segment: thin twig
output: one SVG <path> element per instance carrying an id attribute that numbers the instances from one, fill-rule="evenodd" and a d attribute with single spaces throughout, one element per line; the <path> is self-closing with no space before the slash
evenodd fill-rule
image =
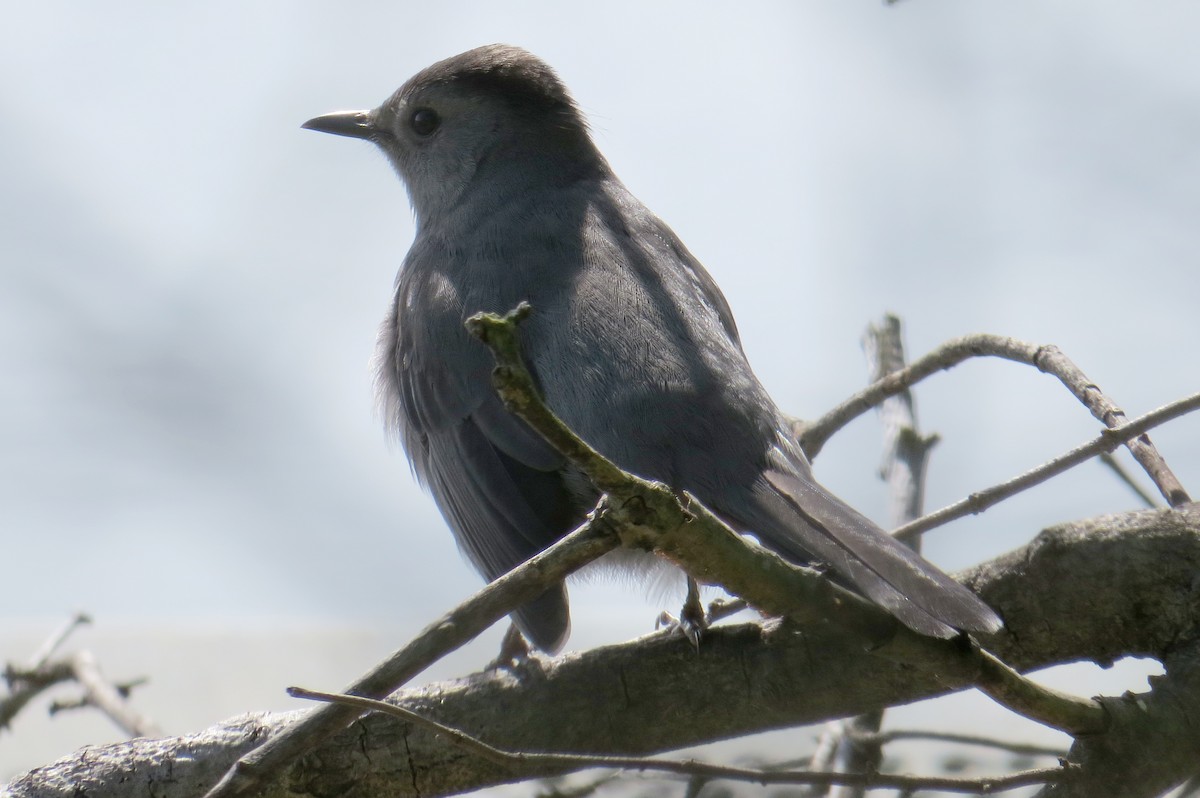
<path id="1" fill-rule="evenodd" d="M 710 623 L 715 623 L 719 621 L 732 616 L 748 608 L 749 604 L 743 599 L 737 598 L 718 598 L 711 602 L 707 609 L 706 613 Z"/>
<path id="2" fill-rule="evenodd" d="M 497 364 L 492 374 L 493 386 L 509 411 L 519 416 L 533 427 L 559 452 L 584 473 L 601 492 L 620 495 L 629 493 L 629 475 L 582 440 L 543 403 L 535 384 L 522 359 L 516 327 L 533 311 L 528 303 L 522 302 L 503 317 L 487 313 L 475 314 L 466 321 L 467 330 L 491 349 Z"/>
<path id="3" fill-rule="evenodd" d="M 4 678 L 9 688 L 9 694 L 0 698 L 0 729 L 7 728 L 17 714 L 40 693 L 57 684 L 73 678 L 69 665 L 65 663 L 51 663 L 50 658 L 74 631 L 83 625 L 91 623 L 91 617 L 79 611 L 42 644 L 30 659 L 29 665 L 23 668 L 8 664 L 4 670 Z"/>
<path id="4" fill-rule="evenodd" d="M 105 714 L 130 737 L 158 736 L 162 733 L 155 723 L 134 709 L 127 700 L 132 686 L 144 682 L 144 678 L 124 684 L 115 684 L 103 678 L 93 653 L 81 651 L 63 659 L 55 660 L 50 658 L 75 629 L 92 621 L 86 614 L 78 613 L 44 643 L 32 658 L 30 668 L 18 668 L 10 665 L 5 668 L 4 677 L 10 688 L 10 694 L 0 701 L 0 728 L 8 725 L 18 712 L 40 693 L 59 683 L 74 681 L 84 689 L 83 695 L 73 700 L 55 700 L 50 707 L 51 715 L 67 709 L 94 707 Z"/>
<path id="5" fill-rule="evenodd" d="M 77 612 L 54 634 L 49 638 L 45 642 L 33 656 L 30 663 L 29 670 L 36 670 L 45 665 L 54 653 L 70 636 L 76 629 L 92 623 L 92 619 L 87 613 Z"/>
<path id="6" fill-rule="evenodd" d="M 1003 483 L 980 491 L 893 531 L 897 537 L 918 534 L 970 514 L 977 514 L 1007 498 L 1042 482 L 1104 452 L 1110 452 L 1129 440 L 1144 434 L 1148 430 L 1200 408 L 1200 393 L 1196 393 L 1156 409 L 1118 427 L 1105 429 L 1099 436 L 1042 465 Z"/>
<path id="7" fill-rule="evenodd" d="M 89 651 L 79 651 L 68 660 L 75 679 L 85 690 L 85 703 L 99 709 L 131 737 L 154 737 L 161 736 L 162 732 L 155 723 L 132 707 L 118 688 L 103 677 L 94 656 Z"/>
<path id="8" fill-rule="evenodd" d="M 1021 755 L 1036 756 L 1065 757 L 1067 753 L 1065 749 L 1024 743 L 1013 742 L 985 736 L 920 730 L 889 730 L 867 735 L 853 735 L 862 739 L 875 741 L 881 744 L 904 740 L 950 743 L 991 748 Z"/>
<path id="9" fill-rule="evenodd" d="M 1120 463 L 1112 453 L 1104 453 L 1098 456 L 1100 462 L 1114 472 L 1118 479 L 1126 485 L 1148 508 L 1155 509 L 1161 508 L 1161 503 L 1143 489 Z"/>
<path id="10" fill-rule="evenodd" d="M 799 437 L 802 448 L 813 458 L 835 431 L 890 396 L 896 394 L 936 372 L 948 369 L 972 357 L 993 356 L 1032 366 L 1053 375 L 1103 423 L 1110 428 L 1124 428 L 1125 415 L 1122 410 L 1104 395 L 1057 347 L 1036 345 L 1003 336 L 978 333 L 949 341 L 900 371 L 890 375 L 852 396 L 811 424 L 801 426 Z M 1123 441 L 1170 504 L 1176 506 L 1190 501 L 1189 496 L 1148 438 L 1135 436 Z"/>
<path id="11" fill-rule="evenodd" d="M 9 694 L 0 699 L 0 729 L 8 727 L 19 712 L 41 693 L 54 685 L 71 680 L 73 676 L 69 664 L 60 662 L 47 662 L 35 670 L 18 669 L 10 665 L 6 666 L 4 673 L 5 680 L 9 686 Z"/>
<path id="12" fill-rule="evenodd" d="M 980 673 L 975 686 L 1004 706 L 1030 719 L 1073 736 L 1101 733 L 1108 729 L 1109 715 L 1095 699 L 1078 697 L 1043 686 L 1020 674 L 987 651 L 979 650 Z"/>
<path id="13" fill-rule="evenodd" d="M 417 637 L 359 679 L 348 689 L 367 696 L 386 696 L 450 652 L 462 646 L 519 606 L 536 596 L 574 571 L 615 548 L 618 543 L 609 526 L 594 514 L 583 525 L 547 549 L 485 587 L 470 598 L 423 630 Z M 206 798 L 226 798 L 254 793 L 273 780 L 297 758 L 352 722 L 360 714 L 351 707 L 330 704 L 316 709 L 239 760 L 207 794 Z"/>
<path id="14" fill-rule="evenodd" d="M 1029 770 L 1001 777 L 973 779 L 929 776 L 925 777 L 871 773 L 851 774 L 832 772 L 787 772 L 729 767 L 699 762 L 623 756 L 600 756 L 558 753 L 511 752 L 493 746 L 467 734 L 394 704 L 350 695 L 331 694 L 293 687 L 287 692 L 296 697 L 348 705 L 361 711 L 372 710 L 386 713 L 434 732 L 460 748 L 494 763 L 518 769 L 534 766 L 567 771 L 594 768 L 612 768 L 640 771 L 655 771 L 689 776 L 750 782 L 760 784 L 860 784 L 871 788 L 911 790 L 917 789 L 992 794 L 1022 786 L 1051 783 L 1062 779 L 1069 769 L 1064 767 Z"/>

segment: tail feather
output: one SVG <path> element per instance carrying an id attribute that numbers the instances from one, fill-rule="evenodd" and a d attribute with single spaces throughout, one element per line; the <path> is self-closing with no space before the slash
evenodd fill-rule
<path id="1" fill-rule="evenodd" d="M 768 546 L 794 558 L 822 561 L 854 588 L 896 616 L 905 625 L 922 634 L 942 638 L 954 637 L 958 630 L 991 633 L 1002 628 L 1002 620 L 980 598 L 813 481 L 798 473 L 771 468 L 765 472 L 766 484 L 758 490 L 759 508 L 772 522 L 751 530 Z"/>
<path id="2" fill-rule="evenodd" d="M 570 633 L 570 620 L 566 587 L 563 583 L 549 589 L 543 594 L 518 608 L 511 616 L 526 638 L 540 650 L 552 655 L 556 654 L 563 647 Z"/>

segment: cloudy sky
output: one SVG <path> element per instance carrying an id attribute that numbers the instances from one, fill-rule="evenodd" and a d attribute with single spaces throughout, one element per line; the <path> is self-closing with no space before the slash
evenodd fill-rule
<path id="1" fill-rule="evenodd" d="M 860 331 L 887 310 L 903 316 L 911 355 L 958 335 L 983 330 L 1058 345 L 1132 416 L 1200 388 L 1200 50 L 1200 11 L 1191 3 L 900 2 L 718 4 L 621 2 L 575 6 L 533 3 L 244 3 L 83 5 L 49 1 L 9 9 L 0 37 L 0 529 L 6 569 L 0 584 L 0 624 L 52 622 L 77 607 L 113 622 L 241 623 L 249 619 L 380 624 L 400 640 L 479 585 L 398 451 L 390 449 L 374 415 L 367 361 L 413 226 L 402 186 L 370 145 L 301 131 L 298 124 L 326 110 L 373 107 L 420 67 L 474 46 L 499 41 L 525 46 L 555 66 L 590 118 L 599 146 L 628 186 L 679 233 L 728 294 L 754 367 L 785 410 L 815 417 L 864 383 Z M 1096 422 L 1049 377 L 1005 362 L 978 362 L 930 379 L 916 394 L 924 428 L 942 434 L 928 477 L 930 509 L 1029 468 L 1095 434 Z M 1093 463 L 990 512 L 930 534 L 927 555 L 953 569 L 1021 544 L 1047 524 L 1136 506 L 1106 470 Z M 878 424 L 868 417 L 836 437 L 816 463 L 818 478 L 882 522 Z M 659 605 L 620 585 L 575 590 L 576 646 L 645 631 Z M 1200 493 L 1200 417 L 1165 426 L 1155 438 L 1185 484 Z"/>

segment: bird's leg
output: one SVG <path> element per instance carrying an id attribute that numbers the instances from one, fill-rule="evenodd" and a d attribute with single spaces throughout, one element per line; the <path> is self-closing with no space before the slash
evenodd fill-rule
<path id="1" fill-rule="evenodd" d="M 486 665 L 484 670 L 489 671 L 503 669 L 511 669 L 515 666 L 519 667 L 528 661 L 531 653 L 529 645 L 516 625 L 511 622 L 501 642 L 500 650 L 495 658 Z"/>
<path id="2" fill-rule="evenodd" d="M 698 652 L 701 634 L 709 625 L 709 617 L 700 599 L 700 589 L 697 581 L 688 575 L 687 580 L 687 593 L 678 618 L 664 611 L 659 617 L 655 627 L 667 627 L 684 635 Z"/>

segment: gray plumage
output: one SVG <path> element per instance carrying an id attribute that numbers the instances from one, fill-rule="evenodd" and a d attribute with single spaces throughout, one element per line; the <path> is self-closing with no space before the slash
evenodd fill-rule
<path id="1" fill-rule="evenodd" d="M 596 502 L 596 493 L 547 443 L 504 409 L 490 387 L 491 356 L 462 326 L 465 318 L 478 311 L 504 312 L 527 300 L 535 311 L 521 328 L 523 353 L 549 406 L 589 443 L 626 470 L 695 494 L 735 529 L 748 532 L 793 562 L 825 564 L 835 578 L 884 607 L 917 632 L 946 638 L 961 630 L 995 632 L 1001 621 L 977 597 L 818 485 L 782 414 L 749 368 L 729 307 L 716 284 L 670 229 L 625 189 L 590 139 L 586 122 L 550 67 L 519 48 L 495 44 L 470 51 L 423 69 L 375 111 L 332 113 L 309 121 L 305 128 L 371 140 L 385 152 L 407 187 L 417 220 L 416 237 L 398 276 L 395 300 L 379 339 L 379 389 L 389 424 L 398 430 L 417 476 L 432 492 L 464 553 L 487 579 L 495 579 L 577 525 Z M 539 649 L 558 651 L 570 630 L 566 590 L 561 585 L 514 613 L 519 628 Z"/>

